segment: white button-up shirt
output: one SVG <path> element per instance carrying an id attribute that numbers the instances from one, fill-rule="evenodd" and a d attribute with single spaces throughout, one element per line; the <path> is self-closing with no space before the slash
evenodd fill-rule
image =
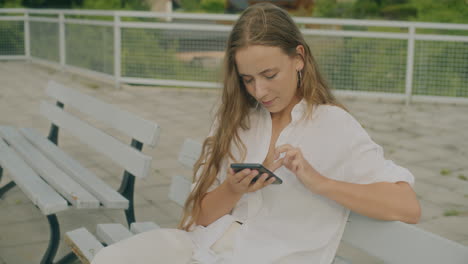
<path id="1" fill-rule="evenodd" d="M 283 180 L 283 184 L 272 184 L 256 192 L 244 194 L 233 210 L 232 214 L 221 218 L 206 228 L 198 226 L 192 234 L 193 240 L 200 250 L 194 254 L 203 262 L 209 262 L 202 251 L 206 250 L 229 226 L 235 219 L 244 222 L 235 236 L 233 252 L 228 256 L 219 257 L 213 263 L 319 263 L 328 264 L 333 261 L 347 221 L 349 210 L 336 202 L 312 192 L 301 183 L 294 174 L 284 167 L 275 170 L 275 174 Z M 293 108 L 291 115 L 293 121 L 283 129 L 276 142 L 276 147 L 287 144 L 300 148 L 305 159 L 319 172 L 324 176 L 335 180 L 363 184 L 378 182 L 393 182 L 404 181 L 414 185 L 414 177 L 409 171 L 384 158 L 382 148 L 373 141 L 358 122 L 347 112 L 337 106 L 323 105 L 314 107 L 311 118 L 306 118 L 307 103 L 303 100 Z M 269 112 L 262 107 L 251 112 L 250 117 L 250 130 L 239 130 L 240 137 L 247 148 L 246 163 L 262 163 L 266 158 L 269 148 L 272 131 L 272 120 Z M 212 189 L 216 188 L 225 178 L 229 163 L 225 162 Z M 239 158 L 239 151 L 232 146 L 234 156 Z"/>

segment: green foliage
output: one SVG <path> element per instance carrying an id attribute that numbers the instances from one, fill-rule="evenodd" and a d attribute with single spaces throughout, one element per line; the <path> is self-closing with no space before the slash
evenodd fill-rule
<path id="1" fill-rule="evenodd" d="M 436 22 L 459 23 L 468 23 L 468 3 L 464 0 L 410 0 L 411 4 L 417 9 L 417 17 L 411 20 L 429 22 Z"/>
<path id="2" fill-rule="evenodd" d="M 122 75 L 129 77 L 184 80 L 197 81 L 217 81 L 212 77 L 217 75 L 218 69 L 210 68 L 194 65 L 189 62 L 184 61 L 176 56 L 180 51 L 178 38 L 172 37 L 163 30 L 147 29 L 124 29 L 122 32 Z"/>
<path id="3" fill-rule="evenodd" d="M 225 4 L 224 0 L 202 0 L 201 3 L 200 8 L 209 13 L 224 13 L 225 5 Z"/>
<path id="4" fill-rule="evenodd" d="M 352 11 L 353 17 L 356 18 L 375 18 L 380 16 L 380 8 L 379 1 L 371 0 L 357 0 L 353 6 Z"/>
<path id="5" fill-rule="evenodd" d="M 109 74 L 114 74 L 114 59 L 113 32 L 113 28 L 104 26 L 84 25 L 68 24 L 66 30 L 65 40 L 67 44 L 66 53 L 67 64 L 75 66 Z"/>
<path id="6" fill-rule="evenodd" d="M 357 0 L 353 2 L 347 2 L 324 0 L 317 0 L 315 3 L 314 16 L 321 17 L 349 18 L 372 19 L 410 20 L 413 21 L 436 22 L 459 23 L 468 23 L 468 3 L 464 0 L 373 0 Z"/>
<path id="7" fill-rule="evenodd" d="M 0 55 L 24 55 L 24 36 L 23 21 L 0 21 L 0 35 L 1 39 L 0 44 Z"/>
<path id="8" fill-rule="evenodd" d="M 446 176 L 451 174 L 453 172 L 451 170 L 447 169 L 442 169 L 440 172 L 441 175 Z"/>
<path id="9" fill-rule="evenodd" d="M 459 174 L 458 177 L 458 179 L 466 181 L 468 181 L 468 179 L 465 175 L 461 174 Z"/>
<path id="10" fill-rule="evenodd" d="M 186 11 L 191 12 L 200 10 L 201 9 L 200 6 L 201 0 L 180 0 L 181 4 L 181 6 L 185 12 Z"/>
<path id="11" fill-rule="evenodd" d="M 334 88 L 345 90 L 373 91 L 377 90 L 393 93 L 403 93 L 405 84 L 404 78 L 405 72 L 401 65 L 406 64 L 406 48 L 403 41 L 399 40 L 378 40 L 366 38 L 324 38 L 317 42 L 317 37 L 311 37 L 308 41 L 318 62 L 321 67 L 321 70 Z"/>
<path id="12" fill-rule="evenodd" d="M 21 8 L 22 6 L 22 0 L 0 0 L 0 8 Z"/>
<path id="13" fill-rule="evenodd" d="M 403 20 L 412 18 L 416 18 L 418 10 L 412 5 L 408 3 L 404 3 L 406 4 L 401 4 L 385 6 L 386 7 L 381 8 L 380 13 L 385 19 L 394 20 Z"/>
<path id="14" fill-rule="evenodd" d="M 451 209 L 452 210 L 447 210 L 444 212 L 444 216 L 457 216 L 461 213 L 457 210 Z"/>
<path id="15" fill-rule="evenodd" d="M 349 2 L 341 2 L 337 3 L 336 1 L 324 0 L 317 0 L 316 2 L 315 0 L 313 15 L 317 17 L 338 17 L 345 18 L 352 17 L 352 11 L 353 3 Z"/>
<path id="16" fill-rule="evenodd" d="M 121 9 L 130 10 L 149 10 L 149 7 L 147 1 L 143 0 L 84 0 L 83 4 L 79 7 L 86 9 L 95 9 L 110 10 L 108 9 L 115 10 Z"/>

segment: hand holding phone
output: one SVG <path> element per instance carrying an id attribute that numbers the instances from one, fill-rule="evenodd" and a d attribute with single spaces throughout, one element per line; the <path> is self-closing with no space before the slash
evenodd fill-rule
<path id="1" fill-rule="evenodd" d="M 234 171 L 236 173 L 245 169 L 256 170 L 259 172 L 257 176 L 252 179 L 251 183 L 254 183 L 265 173 L 269 174 L 266 180 L 267 181 L 273 177 L 276 180 L 271 184 L 281 184 L 283 181 L 277 176 L 272 172 L 266 168 L 261 164 L 257 163 L 233 163 L 232 162 L 231 167 Z"/>

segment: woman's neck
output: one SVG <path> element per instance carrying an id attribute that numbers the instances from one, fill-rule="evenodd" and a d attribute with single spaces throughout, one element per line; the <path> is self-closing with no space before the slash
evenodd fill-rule
<path id="1" fill-rule="evenodd" d="M 301 100 L 302 99 L 298 96 L 294 96 L 289 104 L 289 105 L 286 106 L 286 108 L 279 112 L 275 113 L 270 113 L 272 121 L 272 122 L 277 123 L 284 124 L 286 125 L 290 123 L 292 119 L 291 114 L 292 110 L 296 104 L 300 102 Z"/>

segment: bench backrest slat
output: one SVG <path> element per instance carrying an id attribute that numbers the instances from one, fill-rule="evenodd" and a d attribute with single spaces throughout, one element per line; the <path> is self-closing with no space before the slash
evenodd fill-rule
<path id="1" fill-rule="evenodd" d="M 202 145 L 198 142 L 194 140 L 190 139 L 185 139 L 181 150 L 179 153 L 179 162 L 187 168 L 191 170 L 193 170 L 193 168 L 201 153 L 202 147 Z"/>
<path id="2" fill-rule="evenodd" d="M 12 148 L 10 148 L 0 137 L 0 166 L 4 168 L 10 172 L 10 176 L 32 202 L 35 205 L 40 209 L 43 214 L 48 215 L 68 209 L 67 201 L 58 194 L 25 163 Z"/>
<path id="3" fill-rule="evenodd" d="M 46 90 L 46 94 L 65 104 L 65 107 L 70 106 L 85 114 L 90 116 L 97 120 L 107 124 L 136 140 L 154 147 L 159 139 L 159 126 L 153 122 L 144 119 L 118 108 L 113 105 L 103 102 L 90 96 L 76 91 L 54 81 L 50 81 Z"/>
<path id="4" fill-rule="evenodd" d="M 41 104 L 40 109 L 41 113 L 53 123 L 71 133 L 83 142 L 93 148 L 97 151 L 107 156 L 112 160 L 124 168 L 135 176 L 140 177 L 146 177 L 150 171 L 151 157 L 146 155 L 139 151 L 125 144 L 113 137 L 64 111 L 64 110 L 47 102 L 43 101 Z"/>
<path id="5" fill-rule="evenodd" d="M 102 203 L 107 208 L 114 208 L 127 209 L 129 204 L 128 200 L 90 171 L 73 159 L 66 153 L 44 137 L 35 130 L 30 128 L 23 128 L 19 130 L 25 138 L 30 142 L 61 169 L 73 178 L 77 182 L 84 187 Z"/>
<path id="6" fill-rule="evenodd" d="M 99 201 L 80 185 L 77 183 L 61 170 L 38 150 L 28 141 L 22 135 L 19 131 L 12 127 L 0 126 L 0 134 L 23 159 L 28 165 L 32 168 L 46 181 L 75 207 L 78 208 L 97 208 L 100 206 Z"/>
<path id="7" fill-rule="evenodd" d="M 386 263 L 413 263 L 436 264 L 444 263 L 459 264 L 464 264 L 468 263 L 468 248 L 455 242 L 418 228 L 401 222 L 395 222 L 381 221 L 373 219 L 351 212 L 342 240 L 372 255 L 381 259 Z"/>

